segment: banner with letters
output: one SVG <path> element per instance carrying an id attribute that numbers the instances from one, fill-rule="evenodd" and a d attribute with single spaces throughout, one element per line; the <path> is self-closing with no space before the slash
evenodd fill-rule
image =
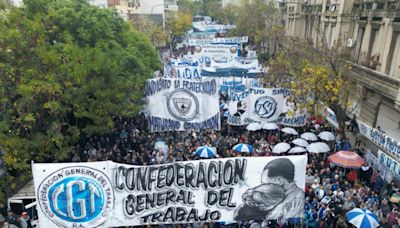
<path id="1" fill-rule="evenodd" d="M 256 122 L 260 123 L 273 122 L 279 118 L 282 113 L 284 104 L 284 97 L 290 95 L 290 90 L 285 89 L 273 88 L 251 88 L 245 92 L 237 93 L 232 93 L 230 97 L 228 108 L 229 108 L 228 124 L 237 126 L 246 125 L 250 123 Z"/>
<path id="2" fill-rule="evenodd" d="M 200 81 L 177 79 L 152 79 L 146 81 L 146 88 L 147 110 L 149 114 L 148 119 L 148 124 L 149 130 L 153 132 L 166 131 L 198 131 L 204 129 L 211 129 L 220 130 L 220 121 L 219 98 L 217 84 L 215 80 L 204 80 Z"/>
<path id="3" fill-rule="evenodd" d="M 40 227 L 122 227 L 152 224 L 193 223 L 197 222 L 267 220 L 303 217 L 304 209 L 304 192 L 307 155 L 300 156 L 272 157 L 244 157 L 190 161 L 150 166 L 137 166 L 114 163 L 110 161 L 83 163 L 67 163 L 33 164 L 32 168 Z"/>
<path id="4" fill-rule="evenodd" d="M 378 150 L 378 157 L 381 159 L 379 159 L 368 149 L 367 149 L 364 155 L 364 158 L 369 167 L 373 167 L 375 170 L 379 171 L 379 175 L 388 183 L 390 183 L 393 179 L 393 174 L 386 165 L 386 161 L 390 160 L 386 158 L 388 156 L 380 153 L 384 153 L 382 151 Z M 399 177 L 395 177 L 398 179 L 399 179 L 400 175 Z M 390 167 L 390 162 L 389 165 Z"/>
<path id="5" fill-rule="evenodd" d="M 296 127 L 298 127 L 305 126 L 307 122 L 308 114 L 307 112 L 296 112 L 292 115 L 287 113 L 283 116 L 279 116 L 281 117 L 275 122 L 285 126 Z"/>
<path id="6" fill-rule="evenodd" d="M 388 153 L 394 158 L 398 161 L 400 161 L 400 141 L 397 140 L 387 135 L 383 132 L 378 130 L 359 120 L 357 120 L 358 126 L 361 134 L 369 140 L 371 141 L 383 150 Z"/>
<path id="7" fill-rule="evenodd" d="M 387 155 L 387 154 L 380 150 L 378 150 L 378 159 L 380 166 L 383 166 L 385 171 L 384 174 L 386 175 L 384 179 L 389 183 L 393 180 L 393 177 L 397 179 L 398 180 L 400 180 L 400 163 L 394 159 Z"/>
<path id="8" fill-rule="evenodd" d="M 215 45 L 210 44 L 206 45 L 199 45 L 195 46 L 193 52 L 184 57 L 193 61 L 199 61 L 202 67 L 213 67 L 230 62 L 235 58 L 239 56 L 239 49 L 238 45 L 226 44 L 221 44 Z"/>
<path id="9" fill-rule="evenodd" d="M 194 61 L 179 59 L 171 59 L 168 64 L 167 62 L 168 67 L 164 67 L 164 77 L 169 78 L 174 78 L 193 79 L 197 80 L 201 79 L 201 69 L 200 64 L 198 61 Z"/>
<path id="10" fill-rule="evenodd" d="M 187 42 L 189 46 L 203 45 L 210 44 L 239 44 L 248 43 L 248 36 L 245 36 L 241 37 L 221 37 L 205 38 L 199 39 L 189 38 Z"/>

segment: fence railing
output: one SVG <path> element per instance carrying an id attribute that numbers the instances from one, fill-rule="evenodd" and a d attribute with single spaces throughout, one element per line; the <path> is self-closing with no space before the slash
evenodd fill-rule
<path id="1" fill-rule="evenodd" d="M 352 69 L 349 75 L 354 79 L 358 81 L 363 85 L 375 91 L 376 91 L 390 99 L 396 101 L 399 94 L 400 88 L 400 79 L 395 78 L 368 68 L 357 64 L 352 64 Z"/>

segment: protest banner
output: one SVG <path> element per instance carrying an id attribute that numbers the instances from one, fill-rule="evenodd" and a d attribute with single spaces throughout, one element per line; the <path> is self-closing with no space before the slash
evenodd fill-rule
<path id="1" fill-rule="evenodd" d="M 184 57 L 193 61 L 199 61 L 202 67 L 214 67 L 231 61 L 239 55 L 239 49 L 238 45 L 226 44 L 219 44 L 217 45 L 210 44 L 206 45 L 199 45 L 195 46 L 193 52 Z"/>
<path id="2" fill-rule="evenodd" d="M 279 116 L 281 117 L 275 122 L 285 126 L 296 127 L 300 127 L 305 125 L 307 121 L 308 113 L 306 112 L 295 112 L 295 114 L 291 115 L 287 113 L 283 116 Z"/>
<path id="3" fill-rule="evenodd" d="M 380 173 L 383 173 L 385 181 L 386 179 L 388 183 L 390 183 L 394 176 L 397 180 L 400 180 L 400 166 L 399 162 L 392 158 L 382 151 L 378 150 L 378 165 L 375 164 L 374 168 L 380 171 L 379 175 L 383 175 Z"/>
<path id="4" fill-rule="evenodd" d="M 231 94 L 228 107 L 229 109 L 228 124 L 237 126 L 246 125 L 250 123 L 256 122 L 260 123 L 273 122 L 277 120 L 280 116 L 282 112 L 284 104 L 284 96 L 288 96 L 290 94 L 290 90 L 285 89 L 273 88 L 266 89 L 264 88 L 250 88 L 249 90 L 244 92 Z"/>
<path id="5" fill-rule="evenodd" d="M 193 61 L 181 59 L 171 59 L 168 64 L 167 62 L 168 67 L 164 67 L 164 76 L 166 78 L 176 78 L 189 79 L 193 79 L 197 80 L 201 79 L 201 70 L 200 63 L 197 61 Z"/>
<path id="6" fill-rule="evenodd" d="M 387 135 L 383 132 L 370 126 L 367 124 L 359 120 L 357 120 L 358 126 L 361 134 L 369 140 L 371 141 L 398 161 L 400 161 L 400 141 L 397 140 Z"/>
<path id="7" fill-rule="evenodd" d="M 220 130 L 220 124 L 219 98 L 217 85 L 215 80 L 205 80 L 199 81 L 176 79 L 152 79 L 146 81 L 146 88 L 147 110 L 149 114 L 148 119 L 149 130 L 153 132 L 166 131 L 198 131 L 204 129 L 213 129 Z"/>
<path id="8" fill-rule="evenodd" d="M 378 171 L 379 171 L 379 175 L 388 183 L 390 183 L 393 179 L 393 174 L 389 169 L 384 163 L 386 163 L 384 161 L 386 160 L 384 155 L 381 155 L 382 151 L 379 150 L 378 153 L 378 157 L 382 158 L 381 159 L 380 161 L 369 149 L 367 149 L 364 155 L 364 158 L 369 167 L 371 167 Z"/>
<path id="9" fill-rule="evenodd" d="M 324 110 L 324 115 L 326 118 L 326 119 L 333 127 L 338 128 L 339 128 L 339 124 L 338 124 L 336 116 L 334 112 L 331 108 L 327 107 L 326 108 L 325 112 Z"/>
<path id="10" fill-rule="evenodd" d="M 40 227 L 121 227 L 151 224 L 191 223 L 200 222 L 286 219 L 302 217 L 304 212 L 304 192 L 307 155 L 299 156 L 273 157 L 244 157 L 190 161 L 150 166 L 139 166 L 120 164 L 109 161 L 101 162 L 79 163 L 33 164 L 32 168 Z"/>
<path id="11" fill-rule="evenodd" d="M 248 43 L 248 36 L 245 36 L 241 37 L 220 37 L 204 38 L 198 39 L 192 38 L 188 39 L 187 43 L 188 43 L 189 46 L 203 45 L 210 44 L 239 44 Z"/>
<path id="12" fill-rule="evenodd" d="M 289 101 L 288 97 L 288 93 L 287 93 L 284 100 L 283 110 L 281 115 L 277 121 L 274 122 L 285 126 L 296 127 L 300 127 L 305 125 L 307 121 L 308 114 L 306 110 L 304 108 L 298 107 L 294 103 Z M 291 90 L 290 93 L 291 95 Z"/>

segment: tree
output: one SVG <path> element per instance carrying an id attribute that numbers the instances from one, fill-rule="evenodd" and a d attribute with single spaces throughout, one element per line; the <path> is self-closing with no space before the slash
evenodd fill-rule
<path id="1" fill-rule="evenodd" d="M 294 39 L 287 41 L 285 48 L 281 49 L 279 53 L 270 63 L 270 76 L 269 80 L 275 81 L 281 86 L 291 88 L 294 94 L 292 98 L 299 108 L 307 108 L 309 112 L 320 115 L 329 107 L 334 111 L 340 128 L 345 135 L 346 108 L 350 105 L 348 101 L 350 91 L 353 87 L 353 82 L 343 73 L 350 68 L 346 61 L 347 57 L 346 53 L 340 51 L 336 48 L 329 49 L 322 43 L 317 47 L 309 43 Z"/>
<path id="2" fill-rule="evenodd" d="M 88 135 L 107 132 L 114 125 L 113 116 L 130 117 L 134 115 L 141 109 L 140 100 L 143 96 L 144 80 L 151 76 L 154 71 L 161 67 L 155 49 L 144 35 L 136 31 L 113 11 L 92 6 L 83 0 L 24 0 L 24 8 L 12 8 L 0 20 L 0 134 L 1 147 L 5 152 L 3 159 L 10 174 L 23 173 L 29 170 L 29 160 L 41 162 L 67 159 L 82 132 Z"/>
<path id="3" fill-rule="evenodd" d="M 146 17 L 142 17 L 135 20 L 134 19 L 133 24 L 136 29 L 141 32 L 145 34 L 150 40 L 154 46 L 158 48 L 168 46 L 166 45 L 170 42 L 169 40 L 169 36 L 163 27 L 155 23 L 148 18 Z"/>
<path id="4" fill-rule="evenodd" d="M 179 12 L 172 12 L 168 15 L 168 19 L 166 22 L 166 26 L 169 31 L 170 31 L 172 37 L 173 36 L 180 36 L 184 35 L 187 31 L 189 31 L 192 25 L 192 16 L 190 13 L 182 11 L 177 11 Z"/>
<path id="5" fill-rule="evenodd" d="M 224 24 L 236 24 L 236 23 L 239 18 L 238 12 L 240 9 L 238 5 L 234 4 L 227 4 L 225 7 L 220 10 L 218 14 L 215 15 L 214 19 Z"/>
<path id="6" fill-rule="evenodd" d="M 213 18 L 217 18 L 220 13 L 222 9 L 222 1 L 220 0 L 202 0 L 201 3 L 201 13 L 206 16 L 209 16 Z"/>
<path id="7" fill-rule="evenodd" d="M 276 48 L 283 39 L 284 35 L 284 26 L 279 23 L 279 9 L 275 5 L 274 1 L 256 0 L 250 1 L 242 0 L 239 7 L 237 7 L 238 11 L 238 14 L 236 22 L 236 28 L 232 31 L 231 35 L 248 36 L 251 43 L 255 45 L 257 50 L 260 50 L 263 46 L 267 45 L 272 53 L 276 52 Z"/>
<path id="8" fill-rule="evenodd" d="M 195 15 L 199 14 L 200 9 L 199 8 L 200 5 L 196 3 L 191 0 L 178 0 L 177 2 L 178 8 L 179 6 L 179 11 L 187 12 L 191 14 L 191 15 Z"/>

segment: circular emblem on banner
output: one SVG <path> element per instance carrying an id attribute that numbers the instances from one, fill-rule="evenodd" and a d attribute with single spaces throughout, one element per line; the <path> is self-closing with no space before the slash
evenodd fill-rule
<path id="1" fill-rule="evenodd" d="M 37 194 L 37 198 L 42 211 L 47 217 L 50 220 L 60 227 L 96 227 L 102 225 L 112 211 L 114 206 L 114 194 L 111 182 L 107 176 L 103 172 L 89 167 L 78 166 L 60 169 L 46 177 L 39 186 Z"/>
<path id="2" fill-rule="evenodd" d="M 172 116 L 178 120 L 183 121 L 190 121 L 194 119 L 198 116 L 199 112 L 199 102 L 196 96 L 191 92 L 182 88 L 180 89 L 175 90 L 168 95 L 167 102 L 167 107 L 169 112 Z"/>
<path id="3" fill-rule="evenodd" d="M 201 46 L 195 46 L 195 52 L 200 53 L 202 49 Z"/>
<path id="4" fill-rule="evenodd" d="M 271 117 L 275 114 L 277 107 L 277 103 L 275 99 L 273 97 L 269 96 L 264 96 L 259 98 L 258 98 L 256 102 L 255 103 L 255 111 L 256 113 L 260 118 L 267 119 Z"/>
<path id="5" fill-rule="evenodd" d="M 237 51 L 237 47 L 233 46 L 230 48 L 230 52 L 233 53 L 235 53 Z"/>

